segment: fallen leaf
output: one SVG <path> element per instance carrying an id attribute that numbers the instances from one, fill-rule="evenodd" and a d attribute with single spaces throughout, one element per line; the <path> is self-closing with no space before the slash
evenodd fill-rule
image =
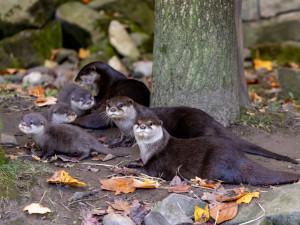
<path id="1" fill-rule="evenodd" d="M 104 159 L 101 161 L 107 161 L 115 158 L 117 156 L 111 155 L 113 154 L 109 154 L 107 155 L 106 155 Z"/>
<path id="2" fill-rule="evenodd" d="M 237 204 L 245 203 L 249 204 L 251 201 L 253 197 L 258 198 L 259 198 L 260 193 L 258 192 L 251 192 L 253 193 L 248 193 L 236 201 Z"/>
<path id="3" fill-rule="evenodd" d="M 215 202 L 217 203 L 213 203 L 209 204 L 209 213 L 210 215 L 216 222 L 218 224 L 231 219 L 235 217 L 238 211 L 238 204 L 235 202 L 225 203 Z"/>
<path id="4" fill-rule="evenodd" d="M 244 196 L 249 192 L 247 191 L 243 188 L 238 188 L 240 189 L 236 189 L 228 191 L 227 191 L 223 194 L 222 195 L 218 195 L 216 198 L 217 201 L 222 202 L 229 201 L 233 201 L 238 199 Z"/>
<path id="5" fill-rule="evenodd" d="M 52 96 L 47 96 L 49 97 L 38 97 L 35 102 L 35 105 L 39 107 L 45 106 L 52 105 L 56 104 L 57 99 L 56 98 Z"/>
<path id="6" fill-rule="evenodd" d="M 118 196 L 114 198 L 114 204 L 109 203 L 109 204 L 113 209 L 121 211 L 125 211 L 127 215 L 130 213 L 130 209 L 131 207 L 127 201 L 126 201 L 122 198 Z"/>
<path id="7" fill-rule="evenodd" d="M 89 166 L 87 167 L 87 171 L 97 172 L 101 169 L 95 168 L 91 168 L 93 167 Z"/>
<path id="8" fill-rule="evenodd" d="M 91 211 L 93 215 L 101 216 L 107 214 L 106 211 L 107 210 L 96 209 L 92 209 L 92 211 Z"/>
<path id="9" fill-rule="evenodd" d="M 49 209 L 50 208 L 44 207 L 38 203 L 33 203 L 24 207 L 23 211 L 28 211 L 29 214 L 44 214 L 53 212 Z"/>
<path id="10" fill-rule="evenodd" d="M 88 50 L 82 49 L 84 48 L 80 48 L 79 51 L 78 56 L 80 59 L 84 59 L 88 57 L 90 55 L 90 51 Z"/>
<path id="11" fill-rule="evenodd" d="M 252 101 L 257 100 L 258 104 L 259 103 L 263 102 L 263 98 L 262 97 L 257 95 L 257 93 L 253 92 L 249 92 L 249 94 L 251 102 L 254 102 Z"/>
<path id="12" fill-rule="evenodd" d="M 186 182 L 181 181 L 181 178 L 180 177 L 176 175 L 175 177 L 174 175 L 174 177 L 170 183 L 170 186 L 177 186 L 186 185 Z"/>
<path id="13" fill-rule="evenodd" d="M 102 143 L 105 143 L 109 140 L 107 136 L 103 136 L 105 137 L 98 138 L 98 141 Z"/>
<path id="14" fill-rule="evenodd" d="M 10 159 L 13 160 L 18 159 L 18 156 L 12 155 L 5 155 L 5 157 Z"/>
<path id="15" fill-rule="evenodd" d="M 122 192 L 126 194 L 129 193 L 134 192 L 136 189 L 137 188 L 133 186 L 134 180 L 134 178 L 120 178 L 116 179 L 99 179 L 100 183 L 102 184 L 101 188 L 105 190 L 115 191 L 116 192 L 115 195 L 117 195 L 121 193 Z"/>
<path id="16" fill-rule="evenodd" d="M 279 82 L 273 82 L 269 85 L 272 87 L 279 87 L 280 86 Z"/>
<path id="17" fill-rule="evenodd" d="M 272 62 L 270 61 L 265 61 L 258 59 L 254 59 L 254 66 L 255 70 L 257 70 L 264 67 L 265 68 L 269 71 L 273 70 L 272 69 Z"/>
<path id="18" fill-rule="evenodd" d="M 49 160 L 44 160 L 39 157 L 36 155 L 32 154 L 31 156 L 36 160 L 40 162 L 49 163 L 53 162 L 53 161 L 57 160 L 57 156 L 56 155 L 52 156 Z"/>
<path id="19" fill-rule="evenodd" d="M 63 155 L 57 155 L 57 158 L 61 159 L 63 162 L 70 162 L 77 163 L 80 161 L 76 158 L 75 158 Z"/>
<path id="20" fill-rule="evenodd" d="M 138 200 L 133 200 L 132 205 L 130 209 L 130 217 L 137 225 L 141 225 L 144 221 L 145 216 L 150 212 L 150 209 L 145 207 L 144 205 L 140 204 Z"/>
<path id="21" fill-rule="evenodd" d="M 129 176 L 136 175 L 137 173 L 137 169 L 135 169 L 123 167 L 124 168 L 116 168 L 114 169 L 114 173 L 121 174 L 126 175 L 124 176 Z"/>
<path id="22" fill-rule="evenodd" d="M 191 179 L 191 183 L 192 182 L 195 184 L 197 184 L 203 187 L 210 188 L 212 189 L 216 187 L 216 186 L 220 186 L 221 185 L 221 181 L 217 180 L 212 180 L 202 179 L 196 176 L 195 179 Z"/>
<path id="23" fill-rule="evenodd" d="M 87 4 L 92 0 L 82 0 L 82 3 Z"/>
<path id="24" fill-rule="evenodd" d="M 134 187 L 139 188 L 155 188 L 159 186 L 159 183 L 158 182 L 153 180 L 147 179 L 143 181 L 137 180 L 139 179 L 134 179 Z"/>
<path id="25" fill-rule="evenodd" d="M 4 75 L 8 74 L 11 75 L 17 73 L 24 73 L 24 75 L 27 71 L 28 70 L 24 69 L 10 68 L 6 68 L 6 69 L 0 72 L 0 75 Z"/>
<path id="26" fill-rule="evenodd" d="M 185 193 L 190 191 L 190 186 L 188 185 L 176 185 L 178 186 L 173 186 L 168 188 L 169 193 L 170 192 L 177 193 Z"/>
<path id="27" fill-rule="evenodd" d="M 39 86 L 37 88 L 33 90 L 29 90 L 29 95 L 31 95 L 37 97 L 43 97 L 45 92 L 44 89 Z"/>
<path id="28" fill-rule="evenodd" d="M 105 157 L 104 155 L 98 155 L 96 156 L 95 156 L 91 159 L 94 161 L 100 161 L 101 160 L 102 162 Z"/>
<path id="29" fill-rule="evenodd" d="M 56 171 L 52 177 L 45 182 L 50 183 L 68 184 L 72 186 L 86 186 L 86 184 L 82 182 L 80 182 L 76 179 L 75 179 L 69 175 L 66 171 L 62 170 L 58 170 L 60 171 Z"/>
<path id="30" fill-rule="evenodd" d="M 66 163 L 68 164 L 60 163 L 54 163 L 54 165 L 58 167 L 71 168 L 75 165 L 74 164 Z"/>
<path id="31" fill-rule="evenodd" d="M 52 69 L 58 66 L 58 63 L 54 61 L 46 59 L 44 63 L 44 66 Z"/>
<path id="32" fill-rule="evenodd" d="M 261 109 L 258 111 L 265 113 L 267 111 L 265 109 Z"/>
<path id="33" fill-rule="evenodd" d="M 203 209 L 197 206 L 196 205 L 194 213 L 195 221 L 196 222 L 203 222 L 203 219 L 206 223 L 209 219 L 209 213 L 208 204 L 207 206 L 206 204 L 205 209 Z"/>
<path id="34" fill-rule="evenodd" d="M 101 224 L 97 219 L 93 217 L 91 210 L 84 208 L 85 209 L 81 210 L 80 215 L 82 219 L 82 223 L 80 224 L 85 225 L 101 225 Z"/>

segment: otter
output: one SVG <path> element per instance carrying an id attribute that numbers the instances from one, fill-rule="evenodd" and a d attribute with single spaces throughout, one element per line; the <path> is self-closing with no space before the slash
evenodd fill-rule
<path id="1" fill-rule="evenodd" d="M 78 117 L 81 116 L 88 114 L 90 109 L 94 106 L 95 102 L 93 97 L 90 91 L 81 88 L 77 85 L 73 83 L 72 83 L 65 85 L 60 91 L 58 97 L 58 103 L 65 103 L 71 106 L 73 110 L 77 115 Z"/>
<path id="2" fill-rule="evenodd" d="M 24 116 L 22 121 L 19 125 L 19 129 L 24 133 L 29 134 L 33 134 L 36 144 L 43 150 L 39 153 L 34 151 L 40 158 L 45 159 L 55 153 L 60 153 L 65 154 L 69 156 L 78 158 L 79 161 L 86 158 L 90 155 L 90 151 L 94 150 L 99 153 L 104 154 L 111 154 L 117 156 L 124 156 L 129 154 L 123 153 L 117 153 L 110 150 L 105 147 L 97 141 L 97 139 L 85 132 L 81 129 L 75 126 L 70 125 L 66 124 L 54 125 L 49 124 L 47 120 L 40 114 L 36 113 L 31 113 Z"/>
<path id="3" fill-rule="evenodd" d="M 270 170 L 256 163 L 245 156 L 241 149 L 240 144 L 234 142 L 230 139 L 226 137 L 214 136 L 205 136 L 188 139 L 178 139 L 170 135 L 162 126 L 163 122 L 155 118 L 142 118 L 136 122 L 133 129 L 136 140 L 139 147 L 143 166 L 139 171 L 151 176 L 160 176 L 170 182 L 177 173 L 187 179 L 190 179 L 196 176 L 207 179 L 217 179 L 229 184 L 236 184 L 245 183 L 253 185 L 272 185 L 296 182 L 300 179 L 300 175 L 286 172 Z"/>
<path id="4" fill-rule="evenodd" d="M 129 146 L 134 139 L 133 126 L 137 119 L 147 116 L 150 117 L 158 118 L 163 121 L 164 127 L 173 137 L 186 139 L 203 136 L 223 136 L 229 138 L 240 146 L 242 151 L 250 154 L 254 154 L 270 158 L 291 162 L 297 164 L 298 162 L 292 158 L 274 153 L 240 138 L 228 130 L 222 125 L 206 113 L 199 109 L 181 106 L 173 107 L 157 107 L 151 108 L 143 106 L 135 102 L 131 99 L 125 96 L 119 96 L 108 100 L 106 103 L 106 113 L 109 118 L 111 118 L 120 130 L 122 134 L 120 141 L 114 141 L 108 147 Z"/>
<path id="5" fill-rule="evenodd" d="M 106 100 L 116 96 L 127 96 L 129 97 L 138 103 L 145 106 L 149 106 L 150 102 L 150 92 L 144 83 L 136 80 L 131 79 L 127 79 L 126 76 L 111 67 L 107 64 L 102 62 L 93 62 L 88 64 L 81 69 L 75 79 L 76 83 L 81 86 L 93 86 L 93 87 L 97 94 L 95 98 L 98 104 L 98 108 L 94 112 L 90 114 L 76 119 L 72 124 L 84 127 L 93 129 L 106 128 L 110 126 L 109 120 L 105 116 L 105 104 Z"/>
<path id="6" fill-rule="evenodd" d="M 57 103 L 49 108 L 49 109 L 42 113 L 42 115 L 46 118 L 48 122 L 54 125 L 65 123 L 69 123 L 73 122 L 76 118 L 77 116 L 75 112 L 74 113 L 72 109 L 68 104 L 62 103 Z"/>

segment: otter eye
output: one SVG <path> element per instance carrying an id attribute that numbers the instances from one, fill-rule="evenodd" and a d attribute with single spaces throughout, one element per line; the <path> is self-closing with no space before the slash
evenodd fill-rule
<path id="1" fill-rule="evenodd" d="M 148 121 L 148 125 L 151 126 L 154 124 L 150 121 L 149 123 Z"/>
<path id="2" fill-rule="evenodd" d="M 33 122 L 28 123 L 31 125 L 33 125 Z"/>
<path id="3" fill-rule="evenodd" d="M 65 110 L 64 114 L 68 114 L 67 110 L 66 112 Z"/>
<path id="4" fill-rule="evenodd" d="M 81 102 L 85 101 L 81 98 L 80 101 Z"/>
<path id="5" fill-rule="evenodd" d="M 118 107 L 122 108 L 124 105 L 123 104 L 119 104 Z"/>

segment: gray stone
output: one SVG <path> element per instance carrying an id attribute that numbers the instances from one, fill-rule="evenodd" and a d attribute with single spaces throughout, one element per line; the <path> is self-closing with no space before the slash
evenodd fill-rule
<path id="1" fill-rule="evenodd" d="M 281 88 L 283 93 L 288 94 L 286 93 L 291 92 L 294 96 L 295 98 L 299 99 L 300 97 L 300 71 L 299 69 L 295 69 L 283 67 L 280 67 L 278 71 L 278 77 L 280 85 Z"/>
<path id="2" fill-rule="evenodd" d="M 42 74 L 42 73 L 38 71 L 34 71 L 24 76 L 23 81 L 23 83 L 28 83 L 36 85 L 40 85 L 44 83 L 50 83 L 54 82 L 54 77 L 50 75 L 46 74 Z"/>
<path id="3" fill-rule="evenodd" d="M 299 199 L 300 191 L 300 184 L 293 184 L 279 187 L 274 187 L 274 189 L 261 193 L 260 197 L 258 201 L 262 207 L 265 211 L 265 216 L 251 224 L 270 225 L 298 225 L 300 220 L 300 203 Z M 243 223 L 257 218 L 264 214 L 264 213 L 260 206 L 255 202 L 255 201 L 251 201 L 250 205 L 246 204 L 239 205 L 239 210 L 237 216 L 233 219 L 224 223 L 225 224 L 230 225 Z"/>
<path id="4" fill-rule="evenodd" d="M 54 12 L 56 7 L 60 4 L 68 0 L 10 0 L 8 1 L 0 1 L 0 29 L 3 33 L 4 37 L 10 36 L 18 32 L 22 29 L 33 27 L 37 27 L 40 28 L 45 25 L 47 21 L 49 21 L 52 16 Z"/>
<path id="5" fill-rule="evenodd" d="M 243 49 L 243 53 L 244 61 L 246 59 L 250 59 L 251 57 L 251 50 L 246 48 Z"/>
<path id="6" fill-rule="evenodd" d="M 94 0 L 88 3 L 88 7 L 90 7 L 94 9 L 101 9 L 101 7 L 103 7 L 107 4 L 111 3 L 115 3 L 119 0 Z"/>
<path id="7" fill-rule="evenodd" d="M 259 2 L 256 0 L 243 0 L 242 5 L 242 20 L 245 21 L 254 20 L 258 20 L 259 18 L 259 10 L 258 12 L 259 5 L 257 3 Z"/>
<path id="8" fill-rule="evenodd" d="M 22 82 L 22 80 L 25 74 L 23 73 L 15 73 L 17 74 L 8 75 L 4 75 L 3 78 L 4 78 L 6 82 L 13 83 L 18 83 Z"/>
<path id="9" fill-rule="evenodd" d="M 175 194 L 171 194 L 166 198 L 156 204 L 156 205 L 152 210 L 145 218 L 145 225 L 163 225 L 168 224 L 172 225 L 187 224 L 193 224 L 193 221 L 189 218 L 193 215 L 196 206 L 203 208 L 205 207 L 206 203 L 200 200 L 196 199 L 183 195 Z"/>
<path id="10" fill-rule="evenodd" d="M 49 24 L 42 29 L 34 30 L 25 30 L 18 33 L 10 37 L 4 39 L 0 41 L 0 71 L 8 67 L 15 68 L 26 68 L 44 64 L 45 59 L 50 58 L 52 49 L 61 48 L 62 46 L 62 34 L 61 27 L 59 23 L 54 22 Z"/>
<path id="11" fill-rule="evenodd" d="M 72 49 L 69 49 L 61 48 L 55 56 L 54 60 L 59 63 L 61 63 L 65 61 L 69 61 L 71 63 L 76 63 L 78 62 L 78 58 L 77 55 L 78 55 L 76 51 Z"/>
<path id="12" fill-rule="evenodd" d="M 101 28 L 101 26 L 98 26 L 98 20 L 107 18 L 105 16 L 92 9 L 85 5 L 79 2 L 69 2 L 60 6 L 56 11 L 56 17 L 62 24 L 63 28 L 67 35 L 73 39 L 76 43 L 78 47 L 86 46 L 92 44 L 96 44 L 102 38 L 105 36 L 105 32 Z"/>
<path id="13" fill-rule="evenodd" d="M 3 133 L 1 135 L 1 144 L 7 146 L 7 145 L 12 146 L 14 146 L 19 145 L 19 144 L 16 138 L 12 135 L 7 134 Z"/>
<path id="14" fill-rule="evenodd" d="M 103 225 L 135 225 L 135 223 L 128 217 L 123 215 L 111 213 L 107 215 L 103 218 Z"/>
<path id="15" fill-rule="evenodd" d="M 147 77 L 152 75 L 152 70 L 153 62 L 149 61 L 145 62 L 146 61 L 139 61 L 134 63 L 133 63 L 132 67 L 133 67 L 134 72 L 139 73 L 141 73 L 144 74 L 142 75 Z"/>
<path id="16" fill-rule="evenodd" d="M 121 55 L 130 57 L 131 58 L 135 58 L 139 57 L 140 54 L 136 46 L 126 30 L 121 23 L 115 20 L 112 20 L 109 26 L 109 38 L 110 42 L 116 49 Z"/>
<path id="17" fill-rule="evenodd" d="M 255 23 L 248 23 L 243 25 L 243 38 L 244 38 L 243 42 L 245 48 L 250 48 L 258 45 L 272 43 L 277 43 L 285 41 L 300 41 L 300 13 L 293 13 L 292 15 L 286 16 L 283 15 L 267 21 Z"/>
<path id="18" fill-rule="evenodd" d="M 6 82 L 3 76 L 0 76 L 0 84 L 5 84 Z"/>
<path id="19" fill-rule="evenodd" d="M 299 0 L 260 0 L 260 8 L 261 16 L 265 18 L 272 17 L 281 13 L 287 12 L 293 10 L 300 10 L 300 4 Z M 243 3 L 244 5 L 244 0 Z"/>
<path id="20" fill-rule="evenodd" d="M 128 72 L 126 68 L 122 63 L 118 57 L 117 56 L 113 56 L 113 57 L 109 59 L 108 64 L 109 65 L 116 70 L 127 76 L 128 74 Z"/>

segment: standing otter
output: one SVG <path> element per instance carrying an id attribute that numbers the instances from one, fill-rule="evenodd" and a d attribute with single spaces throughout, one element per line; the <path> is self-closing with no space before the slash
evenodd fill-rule
<path id="1" fill-rule="evenodd" d="M 49 109 L 42 113 L 42 115 L 46 118 L 48 122 L 54 125 L 65 123 L 69 123 L 73 122 L 76 118 L 77 117 L 76 113 L 74 113 L 72 109 L 68 104 L 62 103 L 57 103 L 49 108 Z"/>
<path id="2" fill-rule="evenodd" d="M 190 179 L 196 176 L 207 179 L 216 179 L 221 180 L 225 183 L 234 184 L 247 183 L 253 185 L 271 185 L 296 182 L 300 179 L 300 175 L 279 171 L 273 171 L 262 166 L 248 159 L 241 150 L 241 146 L 230 139 L 225 137 L 208 136 L 204 136 L 196 138 L 186 139 L 178 139 L 170 135 L 162 126 L 163 121 L 153 118 L 144 118 L 137 121 L 133 128 L 136 140 L 140 150 L 141 158 L 144 164 L 141 171 L 151 176 L 161 176 L 167 180 L 172 180 L 178 171 L 184 178 Z"/>
<path id="3" fill-rule="evenodd" d="M 68 155 L 74 157 L 76 157 L 80 160 L 86 158 L 90 155 L 90 151 L 94 150 L 102 154 L 112 154 L 116 156 L 124 156 L 129 154 L 124 153 L 118 154 L 106 148 L 101 144 L 97 140 L 97 139 L 83 131 L 83 130 L 77 127 L 70 125 L 65 124 L 57 125 L 53 125 L 49 124 L 47 120 L 40 114 L 36 113 L 31 113 L 24 116 L 22 121 L 19 125 L 19 129 L 23 132 L 27 134 L 33 134 L 36 144 L 41 147 L 42 151 L 36 155 L 44 159 L 52 155 L 56 152 Z"/>
<path id="4" fill-rule="evenodd" d="M 105 104 L 106 100 L 116 96 L 127 96 L 131 98 L 138 103 L 142 105 L 149 106 L 150 100 L 150 92 L 144 83 L 136 80 L 131 79 L 127 79 L 126 76 L 111 67 L 105 63 L 101 62 L 93 62 L 88 64 L 81 69 L 75 79 L 76 83 L 82 86 L 93 86 L 97 94 L 95 97 L 98 103 L 99 107 L 96 111 L 89 115 L 84 116 L 76 119 L 73 124 L 83 127 L 96 129 L 109 127 L 110 124 L 105 116 Z"/>
<path id="5" fill-rule="evenodd" d="M 223 136 L 229 138 L 240 146 L 242 151 L 247 153 L 259 155 L 270 158 L 291 162 L 297 164 L 297 161 L 288 157 L 271 152 L 247 141 L 239 138 L 228 130 L 206 113 L 199 109 L 181 106 L 175 107 L 158 107 L 150 108 L 140 105 L 129 98 L 124 96 L 115 97 L 107 101 L 106 106 L 107 104 L 106 113 L 108 117 L 110 117 L 119 128 L 122 134 L 121 138 L 118 142 L 114 142 L 108 147 L 128 146 L 131 140 L 134 140 L 133 126 L 137 119 L 141 117 L 151 117 L 158 118 L 163 121 L 165 129 L 173 136 L 177 138 L 192 138 L 202 136 Z"/>
<path id="6" fill-rule="evenodd" d="M 82 116 L 88 113 L 89 112 L 88 110 L 92 108 L 95 104 L 94 99 L 90 91 L 81 88 L 77 85 L 73 83 L 72 83 L 65 85 L 60 91 L 58 97 L 58 103 L 65 103 L 71 106 L 74 111 L 77 115 L 78 116 Z"/>

